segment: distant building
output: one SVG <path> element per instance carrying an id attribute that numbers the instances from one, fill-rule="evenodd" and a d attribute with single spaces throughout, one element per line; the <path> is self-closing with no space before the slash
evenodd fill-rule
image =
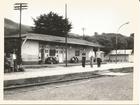
<path id="1" fill-rule="evenodd" d="M 22 34 L 22 44 L 21 51 L 22 59 L 24 64 L 34 64 L 38 63 L 39 60 L 45 61 L 46 58 L 51 57 L 56 57 L 59 61 L 59 63 L 63 63 L 65 60 L 65 37 L 61 37 L 49 35 L 37 34 L 31 33 L 27 33 L 29 34 Z M 67 48 L 68 50 L 67 54 L 68 56 L 68 60 L 69 62 L 72 57 L 77 57 L 80 62 L 82 58 L 82 53 L 85 49 L 86 53 L 86 60 L 88 60 L 90 59 L 88 55 L 89 53 L 93 51 L 93 49 L 102 47 L 101 45 L 94 43 L 79 39 L 73 38 L 68 38 L 68 44 Z M 5 53 L 10 53 L 13 49 L 17 50 L 18 49 L 18 45 L 17 38 L 18 40 L 18 35 L 13 35 L 11 36 L 5 36 Z"/>
<path id="2" fill-rule="evenodd" d="M 117 50 L 117 62 L 133 62 L 133 56 L 134 58 L 133 54 L 134 55 L 132 50 L 126 50 L 122 49 L 124 50 Z M 115 62 L 116 60 L 116 50 L 112 50 L 105 58 L 105 61 L 111 62 Z"/>

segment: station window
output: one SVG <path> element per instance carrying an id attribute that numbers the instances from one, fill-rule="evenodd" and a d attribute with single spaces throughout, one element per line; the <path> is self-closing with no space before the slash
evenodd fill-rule
<path id="1" fill-rule="evenodd" d="M 48 53 L 48 50 L 45 50 L 45 53 Z"/>
<path id="2" fill-rule="evenodd" d="M 63 51 L 60 51 L 60 53 L 63 53 Z"/>
<path id="3" fill-rule="evenodd" d="M 56 50 L 56 53 L 58 53 L 58 50 Z"/>
<path id="4" fill-rule="evenodd" d="M 56 50 L 54 49 L 50 49 L 49 55 L 51 56 L 55 56 Z"/>
<path id="5" fill-rule="evenodd" d="M 75 52 L 75 56 L 80 56 L 80 50 L 76 50 Z"/>

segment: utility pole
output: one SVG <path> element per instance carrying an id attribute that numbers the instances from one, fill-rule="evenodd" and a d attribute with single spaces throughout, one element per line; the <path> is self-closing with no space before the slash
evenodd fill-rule
<path id="1" fill-rule="evenodd" d="M 21 48 L 22 41 L 21 34 L 21 24 L 22 14 L 22 10 L 27 9 L 27 3 L 15 3 L 14 6 L 14 10 L 19 10 L 20 14 L 19 18 L 20 16 L 19 29 L 19 36 L 18 45 L 19 43 L 18 47 L 18 51 L 17 58 L 18 62 L 17 62 L 19 66 L 19 69 L 22 64 Z"/>
<path id="2" fill-rule="evenodd" d="M 83 34 L 83 41 L 85 37 L 85 32 L 84 34 L 85 30 L 85 28 L 84 27 L 82 28 Z"/>
<path id="3" fill-rule="evenodd" d="M 66 33 L 65 38 L 65 51 L 66 59 L 65 64 L 67 68 L 67 27 L 65 22 L 65 35 Z M 67 4 L 65 4 L 65 20 L 67 20 Z"/>

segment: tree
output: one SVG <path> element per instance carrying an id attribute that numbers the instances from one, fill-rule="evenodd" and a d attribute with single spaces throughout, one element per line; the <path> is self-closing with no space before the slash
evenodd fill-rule
<path id="1" fill-rule="evenodd" d="M 128 49 L 132 49 L 132 53 L 134 53 L 134 33 L 132 33 L 132 35 L 131 33 L 129 37 L 127 37 L 127 43 L 128 43 L 127 47 Z"/>
<path id="2" fill-rule="evenodd" d="M 115 38 L 112 38 L 112 36 L 104 33 L 104 34 L 96 36 L 94 36 L 94 37 L 100 45 L 103 45 L 105 47 L 102 49 L 106 54 L 109 53 L 113 48 L 113 44 L 114 46 L 113 41 L 114 40 L 111 40 Z"/>
<path id="3" fill-rule="evenodd" d="M 51 12 L 50 13 L 46 15 L 46 14 L 41 15 L 38 17 L 36 18 L 38 19 L 33 19 L 35 26 L 34 28 L 33 26 L 33 30 L 35 33 L 44 34 L 59 36 L 65 36 L 70 30 L 71 28 L 72 30 L 72 26 L 71 23 L 67 20 L 69 19 L 64 19 L 63 16 L 59 16 L 58 14 Z"/>
<path id="4" fill-rule="evenodd" d="M 86 36 L 85 39 L 86 40 L 91 42 L 98 43 L 103 46 L 105 47 L 101 49 L 106 53 L 106 54 L 110 52 L 111 50 L 115 50 L 116 48 L 116 34 L 114 33 L 102 33 L 101 35 L 97 34 L 99 35 L 95 34 L 94 36 Z M 117 34 L 117 41 L 118 41 L 117 45 L 117 49 L 124 49 L 128 48 L 128 44 L 127 37 L 124 36 L 120 34 Z M 132 42 L 132 39 L 131 40 Z"/>
<path id="5" fill-rule="evenodd" d="M 98 32 L 94 32 L 94 35 L 97 36 L 98 34 Z"/>

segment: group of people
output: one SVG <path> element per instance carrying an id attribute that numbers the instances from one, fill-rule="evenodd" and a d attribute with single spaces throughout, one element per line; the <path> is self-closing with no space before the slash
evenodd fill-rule
<path id="1" fill-rule="evenodd" d="M 16 55 L 13 51 L 13 53 L 8 53 L 6 54 L 5 52 L 4 57 L 4 68 L 5 72 L 13 72 L 17 71 L 17 66 Z"/>
<path id="2" fill-rule="evenodd" d="M 21 67 L 18 67 L 17 62 L 16 55 L 13 51 L 13 53 L 9 53 L 4 55 L 4 68 L 5 72 L 15 72 L 19 70 L 20 69 L 17 69 Z M 92 51 L 89 53 L 90 61 L 90 66 L 93 67 L 93 63 L 96 62 L 97 62 L 97 67 L 100 67 L 101 65 L 102 60 L 101 57 L 101 52 L 99 48 L 97 52 L 96 53 L 96 57 L 94 51 Z M 83 52 L 82 55 L 82 67 L 85 67 L 86 61 L 86 52 Z"/>
<path id="3" fill-rule="evenodd" d="M 101 57 L 101 52 L 99 48 L 97 52 L 96 53 L 96 57 L 94 51 L 91 51 L 89 54 L 90 62 L 90 66 L 93 67 L 93 63 L 97 61 L 97 67 L 100 67 L 101 65 L 102 60 Z M 82 67 L 85 67 L 86 59 L 86 52 L 83 52 L 82 55 Z"/>

